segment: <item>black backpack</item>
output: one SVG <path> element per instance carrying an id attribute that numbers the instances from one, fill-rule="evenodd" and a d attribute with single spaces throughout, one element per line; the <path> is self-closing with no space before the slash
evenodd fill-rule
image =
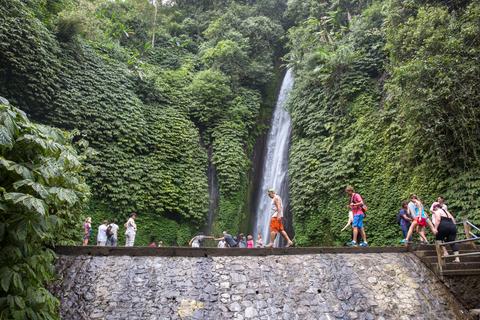
<path id="1" fill-rule="evenodd" d="M 401 220 L 402 219 L 400 213 L 401 212 L 398 212 L 396 218 L 397 224 L 401 225 L 400 224 Z"/>
<path id="2" fill-rule="evenodd" d="M 112 226 L 110 225 L 109 225 L 106 230 L 106 234 L 108 238 L 109 238 L 114 235 L 112 230 Z"/>

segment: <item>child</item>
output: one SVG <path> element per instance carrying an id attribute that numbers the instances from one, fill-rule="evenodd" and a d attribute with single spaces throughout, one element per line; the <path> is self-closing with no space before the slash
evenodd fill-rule
<path id="1" fill-rule="evenodd" d="M 349 211 L 349 217 L 347 223 L 341 230 L 342 233 L 345 229 L 346 229 L 352 224 L 353 220 L 353 212 L 351 211 Z"/>
<path id="2" fill-rule="evenodd" d="M 348 227 L 352 225 L 353 219 L 353 212 L 351 211 L 349 211 L 348 215 L 349 217 L 347 223 L 341 230 L 341 232 L 342 232 L 348 228 Z M 362 239 L 361 234 L 359 234 L 357 235 L 358 241 L 362 242 Z M 352 234 L 351 236 L 353 240 L 353 227 L 351 231 L 352 233 Z M 349 245 L 350 241 L 349 243 L 348 241 L 346 245 Z"/>
<path id="3" fill-rule="evenodd" d="M 254 248 L 254 244 L 253 237 L 252 235 L 248 235 L 247 238 L 247 248 Z"/>
<path id="4" fill-rule="evenodd" d="M 153 236 L 150 237 L 150 242 L 148 246 L 149 247 L 153 247 L 153 248 L 157 247 L 155 240 L 155 237 Z"/>
<path id="5" fill-rule="evenodd" d="M 263 248 L 264 246 L 261 234 L 259 233 L 257 236 L 256 247 L 259 248 Z"/>

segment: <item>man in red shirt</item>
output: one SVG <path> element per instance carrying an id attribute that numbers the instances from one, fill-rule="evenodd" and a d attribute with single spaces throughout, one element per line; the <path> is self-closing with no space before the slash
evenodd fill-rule
<path id="1" fill-rule="evenodd" d="M 359 194 L 354 192 L 354 188 L 351 186 L 347 186 L 345 190 L 349 197 L 350 201 L 348 206 L 353 214 L 353 220 L 352 224 L 353 232 L 353 238 L 349 245 L 350 246 L 357 246 L 357 239 L 358 233 L 360 230 L 363 241 L 360 244 L 363 248 L 368 246 L 366 235 L 364 228 L 363 221 L 365 216 L 364 209 L 364 203 L 362 198 Z"/>

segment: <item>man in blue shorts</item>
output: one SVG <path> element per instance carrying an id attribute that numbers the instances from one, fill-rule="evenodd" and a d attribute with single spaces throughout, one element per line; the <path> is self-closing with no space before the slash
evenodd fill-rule
<path id="1" fill-rule="evenodd" d="M 363 240 L 360 244 L 363 248 L 368 246 L 366 234 L 364 228 L 363 222 L 365 215 L 363 208 L 364 208 L 364 203 L 362 198 L 359 194 L 354 192 L 353 186 L 347 186 L 345 190 L 350 198 L 350 202 L 348 206 L 353 214 L 353 220 L 352 224 L 353 232 L 353 237 L 352 241 L 347 245 L 352 246 L 357 246 L 357 241 L 358 233 L 360 232 Z"/>

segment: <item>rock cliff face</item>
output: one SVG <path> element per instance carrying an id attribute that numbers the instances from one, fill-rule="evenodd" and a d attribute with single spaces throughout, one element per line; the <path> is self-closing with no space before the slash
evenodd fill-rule
<path id="1" fill-rule="evenodd" d="M 430 271 L 410 253 L 383 253 L 379 254 L 327 254 L 292 256 L 183 258 L 179 257 L 142 257 L 114 256 L 101 257 L 81 256 L 60 256 L 56 266 L 61 279 L 52 289 L 61 298 L 61 314 L 64 319 L 286 319 L 465 319 L 455 299 Z"/>

